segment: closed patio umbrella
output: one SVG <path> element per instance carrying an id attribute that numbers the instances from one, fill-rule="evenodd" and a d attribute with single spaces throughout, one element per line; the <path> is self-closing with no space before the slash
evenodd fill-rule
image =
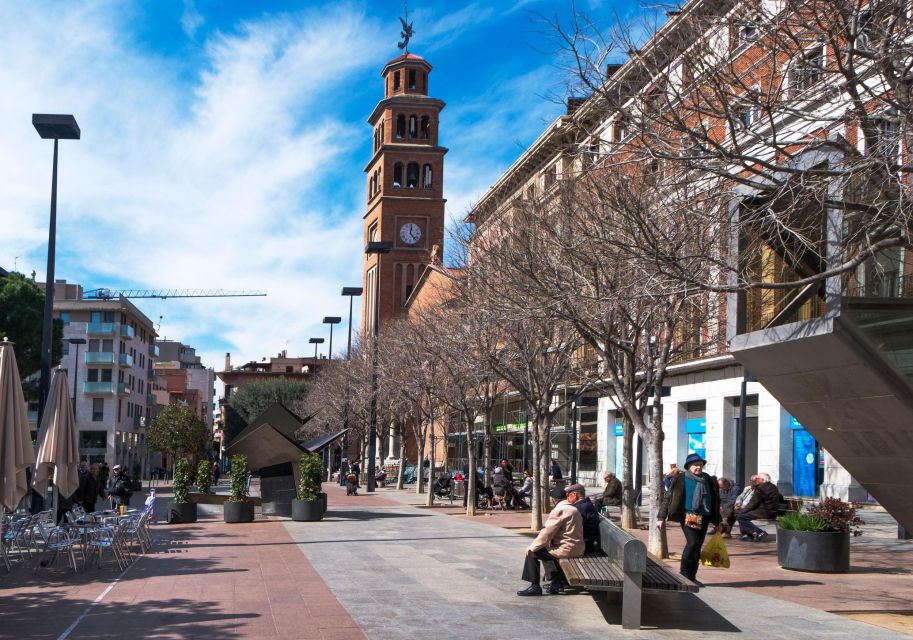
<path id="1" fill-rule="evenodd" d="M 13 510 L 28 492 L 26 469 L 36 461 L 27 418 L 27 409 L 18 372 L 13 344 L 5 339 L 0 344 L 0 503 L 9 510 Z"/>
<path id="2" fill-rule="evenodd" d="M 79 456 L 76 423 L 68 390 L 66 373 L 58 368 L 54 373 L 38 436 L 38 449 L 33 486 L 42 494 L 48 478 L 52 477 L 59 494 L 68 499 L 78 489 L 79 479 L 78 474 Z"/>

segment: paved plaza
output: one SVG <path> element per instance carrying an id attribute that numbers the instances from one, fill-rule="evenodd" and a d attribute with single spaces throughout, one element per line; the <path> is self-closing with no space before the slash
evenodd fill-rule
<path id="1" fill-rule="evenodd" d="M 709 585 L 698 594 L 646 595 L 643 631 L 621 631 L 619 606 L 604 604 L 587 594 L 521 599 L 513 593 L 525 584 L 519 580 L 523 552 L 529 541 L 528 514 L 508 512 L 467 519 L 453 509 L 418 505 L 425 497 L 387 489 L 373 495 L 348 498 L 334 485 L 327 485 L 331 508 L 322 522 L 302 523 L 261 517 L 253 524 L 226 526 L 213 508 L 194 525 L 154 525 L 155 547 L 122 573 L 112 567 L 73 573 L 62 568 L 34 571 L 22 565 L 0 576 L 0 638 L 97 638 L 119 636 L 151 638 L 315 638 L 440 639 L 493 638 L 504 640 L 539 637 L 576 638 L 661 638 L 724 637 L 736 633 L 765 638 L 904 638 L 903 620 L 909 619 L 912 542 L 893 541 L 874 524 L 869 544 L 874 551 L 883 546 L 888 554 L 873 561 L 854 555 L 854 572 L 842 577 L 786 572 L 776 567 L 775 545 L 730 544 L 734 567 L 728 571 L 703 568 L 699 577 Z M 842 617 L 821 609 L 848 611 L 851 606 L 832 592 L 864 593 L 870 585 L 875 596 L 852 605 L 875 616 L 891 611 L 894 631 Z M 805 590 L 817 591 L 816 608 L 797 601 Z M 877 601 L 894 583 L 894 601 Z M 669 547 L 677 551 L 679 542 L 673 532 Z M 877 563 L 895 559 L 894 568 Z"/>

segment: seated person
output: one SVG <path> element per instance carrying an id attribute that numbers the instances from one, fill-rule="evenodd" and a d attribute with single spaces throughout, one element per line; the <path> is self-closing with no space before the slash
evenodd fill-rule
<path id="1" fill-rule="evenodd" d="M 387 475 L 386 470 L 382 467 L 377 467 L 375 474 L 375 480 L 378 485 L 385 488 L 386 479 Z"/>
<path id="2" fill-rule="evenodd" d="M 357 495 L 358 485 L 358 475 L 354 471 L 350 470 L 346 476 L 346 483 L 347 495 Z"/>
<path id="3" fill-rule="evenodd" d="M 755 476 L 756 485 L 749 501 L 741 508 L 737 517 L 741 535 L 739 539 L 747 541 L 751 540 L 759 542 L 764 540 L 769 534 L 753 524 L 752 520 L 775 518 L 777 514 L 781 497 L 778 489 L 771 481 L 769 474 L 765 473 L 760 473 Z"/>
<path id="4" fill-rule="evenodd" d="M 735 504 L 741 489 L 725 477 L 721 477 L 718 481 L 720 496 L 720 510 L 721 522 L 718 530 L 722 533 L 723 537 L 731 538 L 731 531 L 735 521 Z"/>
<path id="5" fill-rule="evenodd" d="M 582 496 L 578 491 L 574 490 L 567 493 L 567 499 L 560 499 L 550 513 L 547 522 L 528 549 L 526 555 L 522 579 L 531 583 L 529 587 L 517 592 L 518 596 L 555 595 L 560 593 L 562 580 L 560 571 L 555 560 L 559 558 L 570 558 L 579 557 L 584 554 L 583 527 L 581 513 L 572 505 Z M 543 589 L 540 585 L 540 561 L 550 574 L 551 583 Z M 559 499 L 564 491 L 560 489 L 553 489 L 552 498 Z M 580 485 L 571 485 L 575 489 Z"/>
<path id="6" fill-rule="evenodd" d="M 581 514 L 585 547 L 586 552 L 596 551 L 599 547 L 599 515 L 597 510 L 592 501 L 585 494 L 585 488 L 580 484 L 572 484 L 565 489 L 565 493 L 569 494 L 573 492 L 578 494 L 579 498 L 572 504 Z"/>
<path id="7" fill-rule="evenodd" d="M 500 500 L 504 500 L 506 504 L 511 498 L 513 491 L 512 481 L 507 476 L 501 467 L 495 467 L 492 482 L 492 488 L 494 496 Z"/>
<path id="8" fill-rule="evenodd" d="M 603 507 L 616 506 L 622 505 L 623 486 L 613 472 L 606 471 L 603 476 L 604 480 L 606 484 L 602 496 L 593 501 L 594 506 L 598 510 Z"/>
<path id="9" fill-rule="evenodd" d="M 450 495 L 452 488 L 452 481 L 450 476 L 447 472 L 443 472 L 436 478 L 433 489 L 434 494 L 440 497 L 445 497 Z"/>
<path id="10" fill-rule="evenodd" d="M 525 469 L 523 472 L 523 483 L 521 487 L 518 491 L 515 491 L 515 497 L 518 507 L 522 509 L 528 509 L 529 505 L 526 500 L 532 496 L 534 485 L 532 476 L 529 469 Z"/>

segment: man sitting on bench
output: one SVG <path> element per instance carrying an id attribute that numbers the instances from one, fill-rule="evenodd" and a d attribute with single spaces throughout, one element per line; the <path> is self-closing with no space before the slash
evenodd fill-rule
<path id="1" fill-rule="evenodd" d="M 755 489 L 749 501 L 739 512 L 737 519 L 741 535 L 739 540 L 762 542 L 768 535 L 765 531 L 753 524 L 752 520 L 775 518 L 778 511 L 778 507 L 781 497 L 778 488 L 771 481 L 770 475 L 762 472 L 755 476 Z"/>
<path id="2" fill-rule="evenodd" d="M 581 513 L 572 505 L 585 495 L 585 488 L 579 484 L 572 484 L 564 490 L 568 498 L 560 500 L 551 512 L 545 526 L 527 550 L 522 579 L 532 583 L 529 587 L 517 592 L 518 596 L 555 595 L 561 592 L 561 575 L 555 560 L 559 558 L 573 558 L 582 556 L 585 549 Z M 540 585 L 540 560 L 550 575 L 551 583 L 543 589 Z"/>

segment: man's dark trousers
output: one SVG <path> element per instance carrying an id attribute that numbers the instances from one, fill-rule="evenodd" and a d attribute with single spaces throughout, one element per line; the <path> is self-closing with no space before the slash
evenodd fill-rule
<path id="1" fill-rule="evenodd" d="M 545 567 L 552 581 L 556 581 L 559 576 L 556 560 L 545 547 L 536 551 L 527 551 L 524 564 L 522 579 L 536 585 L 540 585 L 540 561 Z"/>
<path id="2" fill-rule="evenodd" d="M 756 535 L 764 531 L 757 526 L 753 524 L 752 520 L 765 519 L 770 517 L 766 511 L 758 510 L 752 510 L 752 511 L 738 514 L 737 520 L 741 534 Z"/>

